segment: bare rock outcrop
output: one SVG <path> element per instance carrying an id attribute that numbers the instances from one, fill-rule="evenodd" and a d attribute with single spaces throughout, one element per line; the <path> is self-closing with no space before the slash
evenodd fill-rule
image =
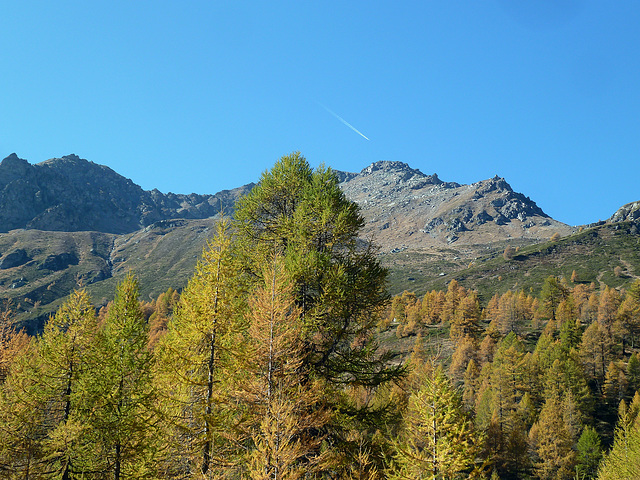
<path id="1" fill-rule="evenodd" d="M 640 201 L 637 201 L 626 204 L 618 209 L 607 221 L 613 223 L 628 221 L 636 223 L 640 221 Z"/>

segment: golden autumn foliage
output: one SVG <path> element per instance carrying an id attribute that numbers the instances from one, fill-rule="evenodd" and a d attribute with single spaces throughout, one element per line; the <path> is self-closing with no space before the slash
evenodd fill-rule
<path id="1" fill-rule="evenodd" d="M 12 311 L 7 304 L 0 311 L 0 477 L 10 479 L 198 479 L 271 480 L 525 478 L 540 479 L 637 478 L 640 452 L 640 279 L 626 290 L 580 283 L 577 278 L 547 277 L 536 295 L 515 288 L 484 298 L 462 281 L 450 280 L 445 291 L 407 292 L 389 299 L 385 290 L 386 271 L 377 260 L 375 248 L 357 237 L 363 221 L 356 206 L 345 198 L 331 169 L 313 169 L 299 153 L 282 158 L 240 204 L 234 222 L 221 221 L 183 292 L 168 291 L 151 301 L 140 302 L 136 277 L 131 273 L 117 288 L 115 300 L 97 313 L 84 291 L 75 292 L 47 322 L 41 335 L 32 339 L 10 327 Z M 404 352 L 394 352 L 393 345 L 403 345 Z"/>

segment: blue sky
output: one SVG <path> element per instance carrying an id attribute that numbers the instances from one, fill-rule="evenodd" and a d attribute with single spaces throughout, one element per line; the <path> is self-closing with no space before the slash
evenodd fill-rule
<path id="1" fill-rule="evenodd" d="M 640 27 L 640 2 L 583 0 L 391 1 L 145 1 L 26 1 L 0 3 L 0 159 L 14 152 L 33 163 L 72 153 L 109 167 L 148 189 L 179 193 L 213 193 L 257 180 L 281 156 L 299 149 L 315 167 L 322 162 L 338 170 L 357 171 L 378 160 L 397 160 L 447 181 L 470 183 L 498 175 L 506 178 L 514 189 L 532 198 L 548 214 L 573 226 L 605 219 L 624 203 L 640 200 Z"/>

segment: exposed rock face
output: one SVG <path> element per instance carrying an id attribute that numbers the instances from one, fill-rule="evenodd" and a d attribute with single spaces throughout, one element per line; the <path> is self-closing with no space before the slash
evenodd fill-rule
<path id="1" fill-rule="evenodd" d="M 375 236 L 376 242 L 386 249 L 391 250 L 401 244 L 409 248 L 416 248 L 455 245 L 469 245 L 489 243 L 510 238 L 524 238 L 539 239 L 548 238 L 556 231 L 563 235 L 571 233 L 571 227 L 550 218 L 529 198 L 514 191 L 503 178 L 496 177 L 469 185 L 441 181 L 436 174 L 426 175 L 404 163 L 383 161 L 374 163 L 357 174 L 341 174 L 341 186 L 347 197 L 359 204 L 366 220 L 365 233 Z"/>
<path id="2" fill-rule="evenodd" d="M 110 233 L 129 233 L 161 220 L 173 218 L 199 219 L 214 216 L 222 209 L 229 211 L 239 196 L 250 189 L 251 185 L 213 195 L 201 195 L 163 194 L 157 190 L 147 191 L 107 167 L 70 155 L 31 165 L 13 153 L 0 163 L 0 232 L 20 228 L 60 231 L 98 231 Z"/>
<path id="3" fill-rule="evenodd" d="M 608 221 L 609 222 L 613 223 L 626 221 L 630 221 L 636 223 L 640 220 L 640 201 L 636 201 L 625 205 L 616 211 Z"/>

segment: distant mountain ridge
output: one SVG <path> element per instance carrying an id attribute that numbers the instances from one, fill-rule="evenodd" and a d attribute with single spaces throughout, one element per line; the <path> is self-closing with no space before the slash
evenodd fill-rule
<path id="1" fill-rule="evenodd" d="M 366 220 L 365 235 L 374 237 L 383 249 L 404 248 L 427 248 L 440 245 L 471 245 L 489 243 L 510 238 L 540 239 L 549 237 L 556 231 L 563 235 L 570 233 L 572 228 L 550 218 L 529 198 L 514 191 L 503 178 L 496 177 L 469 185 L 441 181 L 436 174 L 426 175 L 403 162 L 393 161 L 374 162 L 359 173 L 337 172 L 343 190 L 348 197 L 359 204 Z M 131 233 L 160 221 L 174 219 L 203 219 L 213 217 L 222 210 L 230 212 L 236 200 L 253 188 L 252 184 L 210 195 L 161 193 L 156 189 L 147 191 L 108 167 L 96 164 L 72 154 L 32 165 L 13 153 L 0 162 L 0 232 L 20 228 L 53 231 L 95 231 L 118 234 Z"/>
<path id="2" fill-rule="evenodd" d="M 55 231 L 96 231 L 119 234 L 130 233 L 162 220 L 175 219 L 202 219 L 214 216 L 222 210 L 231 210 L 237 198 L 249 191 L 253 184 L 211 195 L 162 193 L 157 190 L 147 191 L 108 167 L 96 164 L 72 154 L 33 165 L 13 153 L 0 162 L 0 231 L 7 232 L 13 229 L 22 228 Z"/>

